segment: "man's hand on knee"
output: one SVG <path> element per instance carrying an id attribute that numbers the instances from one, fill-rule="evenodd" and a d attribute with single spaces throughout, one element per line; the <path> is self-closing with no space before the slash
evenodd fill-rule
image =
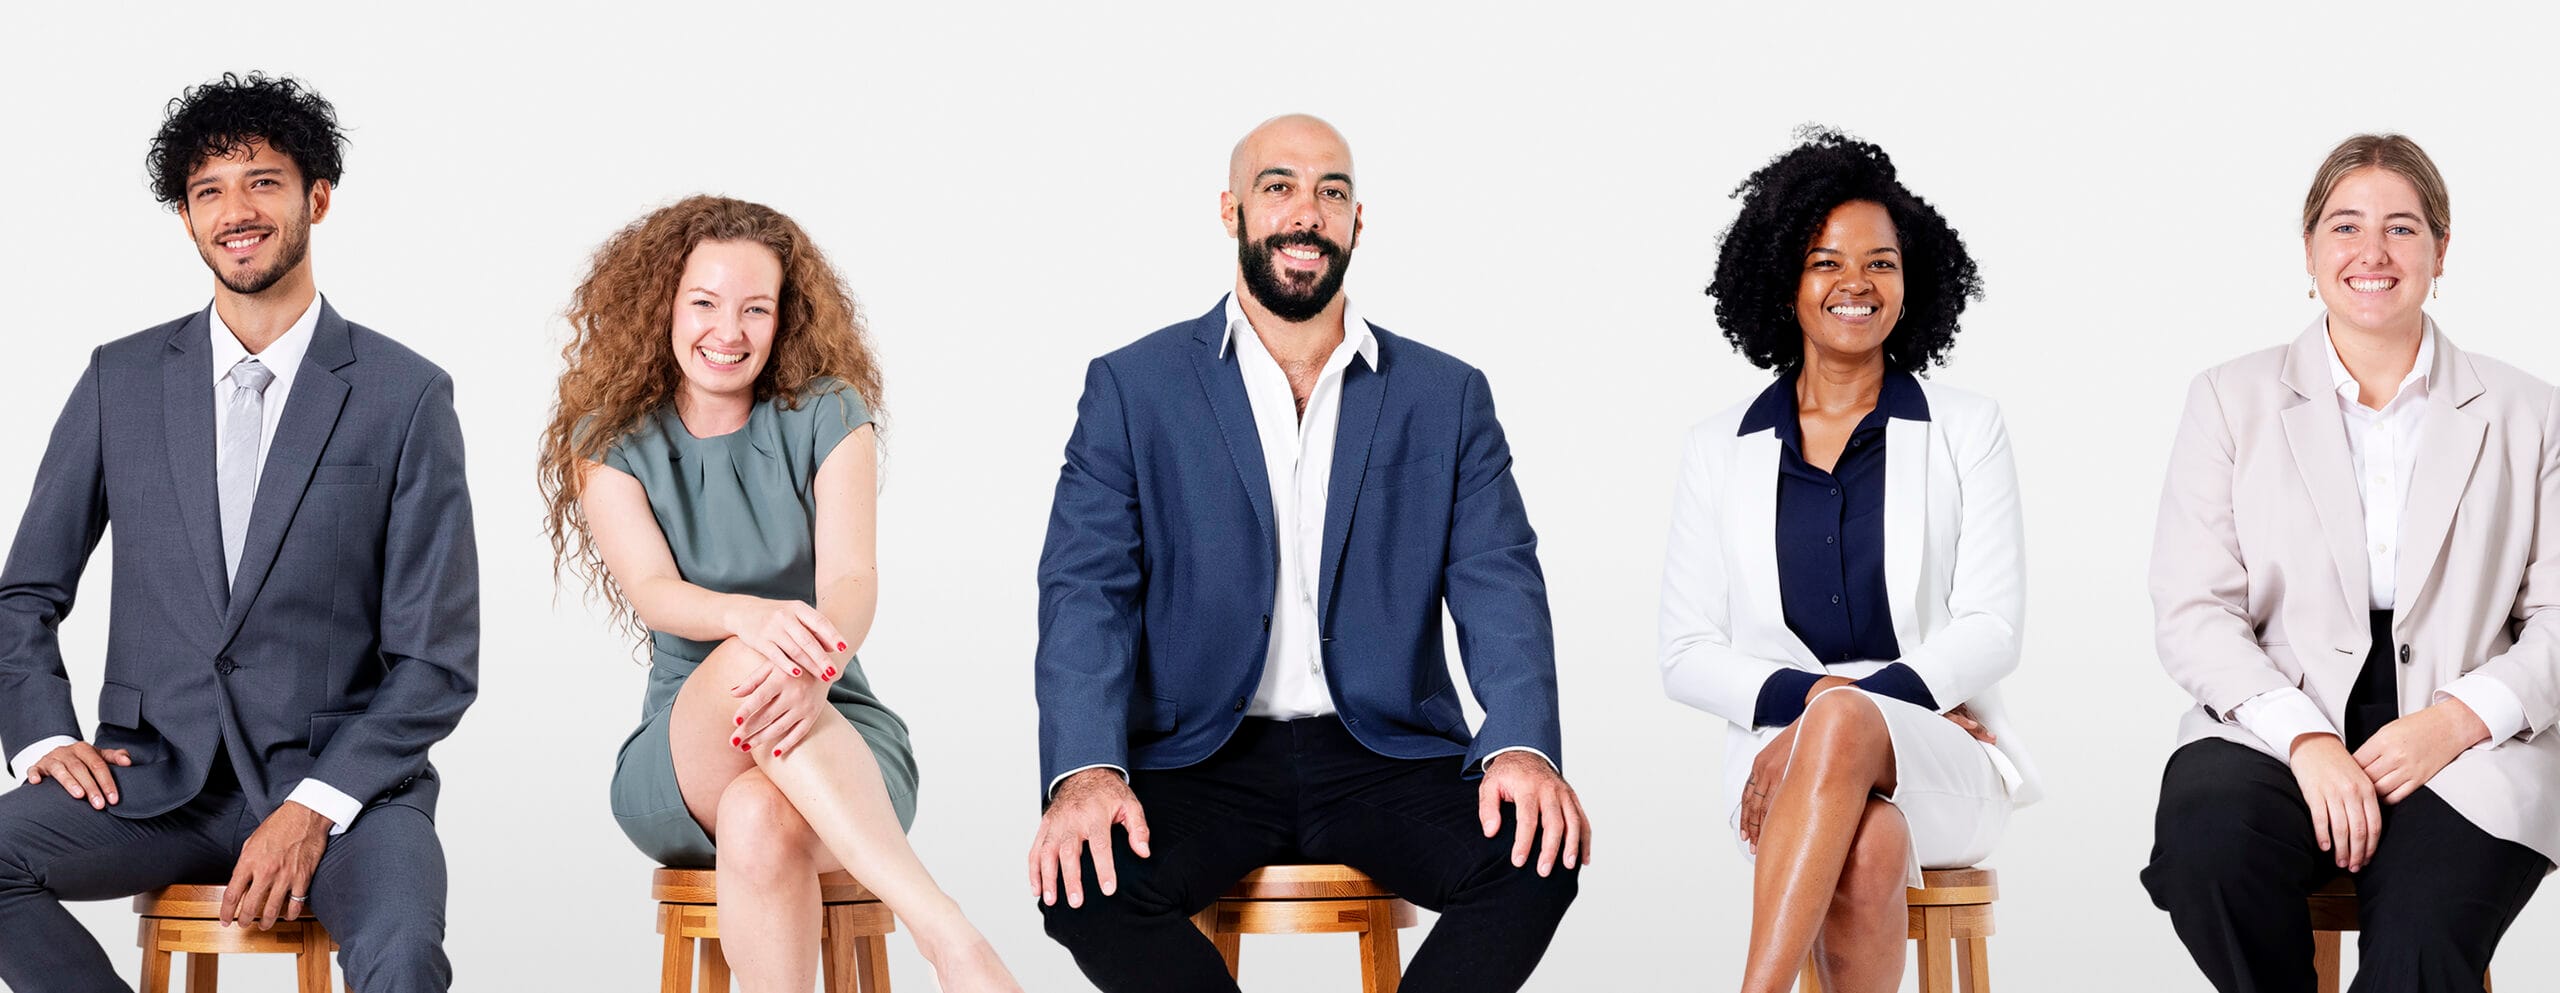
<path id="1" fill-rule="evenodd" d="M 1131 848 L 1138 857 L 1150 857 L 1148 829 L 1141 804 L 1116 769 L 1096 768 L 1078 772 L 1061 782 L 1043 817 L 1029 856 L 1031 885 L 1045 906 L 1056 904 L 1061 880 L 1069 906 L 1080 908 L 1084 898 L 1080 857 L 1089 846 L 1102 895 L 1113 895 L 1117 887 L 1111 833 L 1114 824 L 1126 828 Z"/>
<path id="2" fill-rule="evenodd" d="M 262 930 L 271 929 L 276 922 L 298 920 L 305 912 L 309 885 L 329 838 L 332 821 L 297 802 L 287 801 L 261 823 L 245 843 L 225 890 L 219 916 L 224 926 L 255 921 Z"/>
<path id="3" fill-rule="evenodd" d="M 111 767 L 128 767 L 132 764 L 128 752 L 122 749 L 98 749 L 89 743 L 76 741 L 51 751 L 30 766 L 27 780 L 30 785 L 39 784 L 49 777 L 57 781 L 72 798 L 87 800 L 94 809 L 101 810 L 120 801 Z"/>
<path id="4" fill-rule="evenodd" d="M 1517 829 L 1511 860 L 1515 866 L 1526 866 L 1531 852 L 1536 850 L 1538 875 L 1548 876 L 1560 860 L 1567 869 L 1589 862 L 1591 827 L 1575 792 L 1545 759 L 1525 751 L 1501 753 L 1486 764 L 1479 790 L 1479 814 L 1487 838 L 1497 835 L 1500 826 L 1499 807 L 1503 801 L 1514 804 Z"/>

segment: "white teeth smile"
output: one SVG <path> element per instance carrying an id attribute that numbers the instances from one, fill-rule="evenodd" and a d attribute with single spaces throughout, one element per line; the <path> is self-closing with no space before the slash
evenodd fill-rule
<path id="1" fill-rule="evenodd" d="M 1302 247 L 1289 247 L 1281 249 L 1282 253 L 1292 258 L 1311 261 L 1322 258 L 1322 253 L 1316 250 Z"/>
<path id="2" fill-rule="evenodd" d="M 2397 279 L 2386 277 L 2372 277 L 2368 278 L 2349 278 L 2346 282 L 2351 289 L 2361 292 L 2378 292 L 2390 289 L 2396 285 Z"/>
<path id="3" fill-rule="evenodd" d="M 1828 312 L 1842 317 L 1863 317 L 1872 316 L 1878 309 L 1872 305 L 1842 305 L 1828 308 Z"/>
<path id="4" fill-rule="evenodd" d="M 716 365 L 731 365 L 742 361 L 746 353 L 734 352 L 720 352 L 707 349 L 699 349 L 699 354 L 707 361 Z"/>
<path id="5" fill-rule="evenodd" d="M 253 246 L 263 240 L 264 235 L 252 235 L 221 242 L 227 248 L 237 250 Z"/>

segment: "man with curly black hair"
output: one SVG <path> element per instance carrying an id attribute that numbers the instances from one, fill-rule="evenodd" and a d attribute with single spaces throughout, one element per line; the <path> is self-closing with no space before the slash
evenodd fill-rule
<path id="1" fill-rule="evenodd" d="M 350 986 L 370 992 L 447 990 L 452 970 L 442 950 L 446 872 L 432 817 L 440 784 L 426 752 L 451 731 L 477 690 L 477 561 L 450 378 L 389 338 L 341 318 L 315 290 L 309 230 L 327 216 L 341 172 L 343 136 L 332 105 L 297 80 L 251 73 L 192 88 L 173 101 L 148 157 L 155 196 L 175 211 L 216 280 L 211 307 L 97 348 L 54 429 L 0 582 L 0 752 L 28 785 L 0 797 L 0 985 L 26 993 L 123 989 L 109 958 L 60 902 L 113 898 L 176 883 L 227 880 L 219 916 L 244 928 L 316 916 L 338 942 Z M 94 742 L 81 739 L 57 632 L 91 554 L 111 524 L 116 532 L 109 634 Z"/>

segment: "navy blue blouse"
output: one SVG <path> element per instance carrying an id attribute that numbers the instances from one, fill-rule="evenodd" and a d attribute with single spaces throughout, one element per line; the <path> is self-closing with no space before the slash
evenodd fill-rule
<path id="1" fill-rule="evenodd" d="M 1857 425 L 1833 468 L 1826 472 L 1804 460 L 1801 422 L 1796 413 L 1796 372 L 1780 377 L 1757 398 L 1741 420 L 1740 435 L 1773 429 L 1781 443 L 1777 477 L 1776 554 L 1783 615 L 1789 629 L 1825 664 L 1864 660 L 1899 659 L 1884 572 L 1887 419 L 1929 420 L 1926 398 L 1916 379 L 1906 372 L 1887 371 L 1874 409 Z M 1763 685 L 1755 707 L 1755 723 L 1764 726 L 1788 725 L 1802 715 L 1805 696 L 1820 675 L 1788 668 L 1772 675 Z M 1914 670 L 1897 662 L 1856 682 L 1861 688 L 1935 710 L 1936 702 Z"/>

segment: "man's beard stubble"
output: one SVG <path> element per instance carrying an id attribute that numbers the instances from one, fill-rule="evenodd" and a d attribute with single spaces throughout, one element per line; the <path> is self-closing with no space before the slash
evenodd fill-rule
<path id="1" fill-rule="evenodd" d="M 1321 313 L 1337 296 L 1345 279 L 1352 252 L 1349 247 L 1334 243 L 1311 231 L 1276 233 L 1258 241 L 1238 237 L 1238 262 L 1247 289 L 1262 306 L 1285 321 L 1296 323 L 1306 321 Z M 1311 279 L 1295 279 L 1279 273 L 1272 256 L 1287 247 L 1310 247 L 1322 252 L 1331 263 L 1322 274 Z M 1243 211 L 1239 206 L 1238 223 L 1240 232 L 1249 226 Z"/>

